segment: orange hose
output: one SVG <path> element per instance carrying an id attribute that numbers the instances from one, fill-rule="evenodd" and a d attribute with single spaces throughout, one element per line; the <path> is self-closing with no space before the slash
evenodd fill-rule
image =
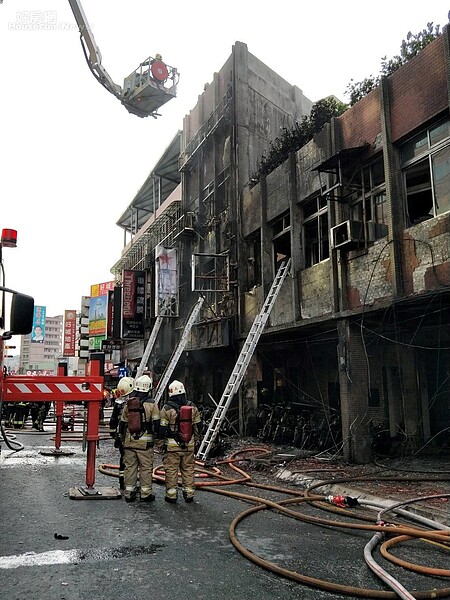
<path id="1" fill-rule="evenodd" d="M 385 541 L 380 547 L 380 552 L 385 558 L 398 565 L 406 569 L 428 575 L 446 577 L 450 577 L 450 570 L 434 568 L 418 565 L 403 560 L 389 553 L 388 550 L 390 547 L 408 540 L 414 539 L 410 536 L 402 535 Z"/>

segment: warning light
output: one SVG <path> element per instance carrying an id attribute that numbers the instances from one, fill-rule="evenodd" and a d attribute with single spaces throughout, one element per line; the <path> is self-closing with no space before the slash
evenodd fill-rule
<path id="1" fill-rule="evenodd" d="M 1 246 L 6 247 L 16 247 L 17 245 L 17 231 L 13 229 L 2 229 L 1 240 Z"/>

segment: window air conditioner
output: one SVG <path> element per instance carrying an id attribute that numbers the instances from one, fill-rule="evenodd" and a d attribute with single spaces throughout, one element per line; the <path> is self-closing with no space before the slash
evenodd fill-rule
<path id="1" fill-rule="evenodd" d="M 388 236 L 388 229 L 387 225 L 380 223 L 376 223 L 371 221 L 367 223 L 368 241 L 372 242 L 379 239 Z"/>
<path id="2" fill-rule="evenodd" d="M 356 247 L 364 243 L 365 239 L 364 230 L 364 222 L 349 220 L 331 228 L 331 240 L 332 248 L 336 249 L 345 248 L 349 249 L 353 247 Z"/>

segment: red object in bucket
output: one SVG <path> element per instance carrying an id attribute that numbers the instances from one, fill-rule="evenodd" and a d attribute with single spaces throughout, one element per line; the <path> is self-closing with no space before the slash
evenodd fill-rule
<path id="1" fill-rule="evenodd" d="M 151 71 L 152 77 L 158 81 L 163 82 L 167 81 L 168 75 L 168 70 L 165 64 L 161 61 L 155 60 L 151 66 Z"/>
<path id="2" fill-rule="evenodd" d="M 4 247 L 16 247 L 17 245 L 17 231 L 13 229 L 2 229 L 1 240 L 1 245 Z"/>

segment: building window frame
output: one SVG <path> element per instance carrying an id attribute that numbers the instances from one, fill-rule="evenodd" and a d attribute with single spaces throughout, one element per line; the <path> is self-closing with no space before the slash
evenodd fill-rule
<path id="1" fill-rule="evenodd" d="M 301 204 L 303 218 L 302 221 L 302 228 L 304 255 L 304 261 L 305 269 L 323 261 L 328 259 L 330 255 L 330 233 L 328 213 L 328 206 L 326 196 L 319 194 Z"/>
<path id="2" fill-rule="evenodd" d="M 361 176 L 360 191 L 355 191 L 349 201 L 350 216 L 351 220 L 358 221 L 365 223 L 374 223 L 380 225 L 387 225 L 386 196 L 386 185 L 384 171 L 384 158 L 381 154 L 377 159 L 365 165 L 363 165 L 360 172 Z"/>
<path id="3" fill-rule="evenodd" d="M 405 209 L 408 225 L 412 226 L 428 219 L 433 218 L 450 211 L 450 119 L 447 117 L 436 122 L 421 131 L 402 144 L 400 148 L 402 173 L 405 196 Z"/>
<path id="4" fill-rule="evenodd" d="M 277 271 L 282 263 L 291 257 L 291 232 L 290 213 L 286 212 L 271 223 L 272 233 L 272 243 L 275 271 Z"/>

